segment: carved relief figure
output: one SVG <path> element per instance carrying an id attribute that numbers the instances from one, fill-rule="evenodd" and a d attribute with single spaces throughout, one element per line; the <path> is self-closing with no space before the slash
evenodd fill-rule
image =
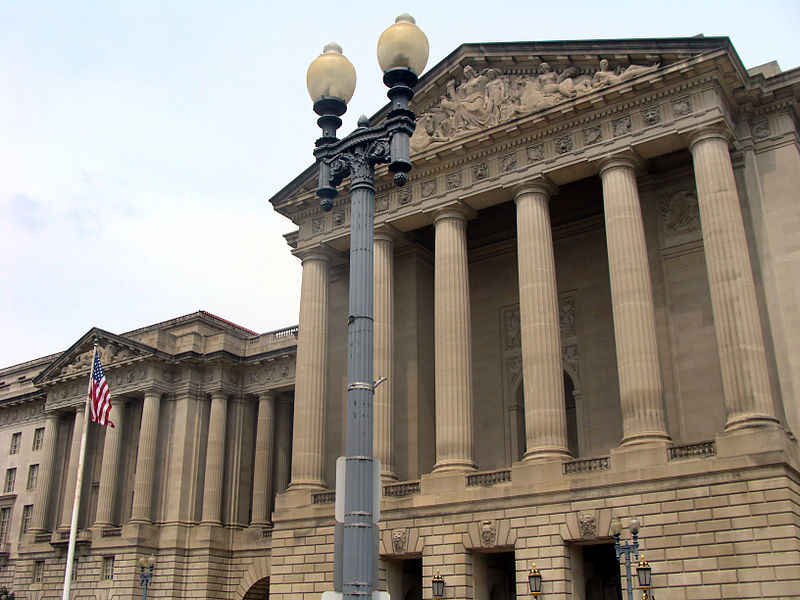
<path id="1" fill-rule="evenodd" d="M 690 190 L 682 190 L 671 195 L 662 205 L 662 215 L 664 219 L 664 225 L 667 232 L 673 234 L 686 233 L 698 230 L 700 225 L 700 219 L 699 208 L 697 198 L 694 192 Z"/>
<path id="2" fill-rule="evenodd" d="M 496 527 L 493 521 L 486 520 L 481 522 L 480 532 L 481 538 L 481 542 L 484 547 L 490 547 L 495 545 L 496 541 Z"/>
<path id="3" fill-rule="evenodd" d="M 400 529 L 392 531 L 392 542 L 393 552 L 396 554 L 404 554 L 406 550 L 407 537 L 407 533 L 405 529 Z"/>
<path id="4" fill-rule="evenodd" d="M 597 537 L 597 523 L 593 514 L 589 513 L 584 513 L 579 516 L 578 522 L 581 538 L 586 539 L 593 539 Z"/>

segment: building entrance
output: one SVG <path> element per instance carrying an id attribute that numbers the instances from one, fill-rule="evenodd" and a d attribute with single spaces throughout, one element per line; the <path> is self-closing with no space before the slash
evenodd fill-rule
<path id="1" fill-rule="evenodd" d="M 616 557 L 613 544 L 605 543 L 578 547 L 577 550 L 582 551 L 583 600 L 618 600 L 621 596 L 622 589 L 619 563 Z"/>

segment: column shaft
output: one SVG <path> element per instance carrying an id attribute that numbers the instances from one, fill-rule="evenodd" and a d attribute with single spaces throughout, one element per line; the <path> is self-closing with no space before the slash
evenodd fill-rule
<path id="1" fill-rule="evenodd" d="M 473 448 L 471 337 L 470 307 L 466 234 L 467 213 L 459 209 L 447 209 L 437 214 L 434 220 L 435 234 L 434 315 L 435 359 L 436 461 L 433 471 L 463 470 L 474 469 Z"/>
<path id="2" fill-rule="evenodd" d="M 273 394 L 266 393 L 259 396 L 254 464 L 251 525 L 266 525 L 270 523 L 273 491 L 273 475 L 274 455 L 273 451 L 275 434 L 275 399 Z"/>
<path id="3" fill-rule="evenodd" d="M 46 413 L 44 437 L 41 452 L 39 472 L 34 497 L 34 505 L 31 523 L 31 533 L 41 533 L 48 530 L 47 524 L 52 488 L 52 483 L 56 478 L 54 466 L 56 457 L 58 431 L 60 418 L 58 413 Z"/>
<path id="4" fill-rule="evenodd" d="M 290 401 L 286 399 L 279 399 L 276 404 L 276 420 L 275 451 L 276 455 L 275 462 L 274 488 L 276 493 L 281 493 L 285 492 L 289 484 L 289 479 L 291 471 L 292 451 L 292 405 Z"/>
<path id="5" fill-rule="evenodd" d="M 568 456 L 563 372 L 561 362 L 561 347 L 555 267 L 549 211 L 550 190 L 546 184 L 522 187 L 516 195 L 519 283 L 526 439 L 525 459 Z"/>
<path id="6" fill-rule="evenodd" d="M 160 405 L 161 392 L 155 391 L 146 391 L 144 397 L 137 455 L 131 522 L 146 523 L 151 522 L 152 501 Z"/>
<path id="7" fill-rule="evenodd" d="M 61 515 L 60 528 L 65 529 L 70 528 L 77 475 L 77 470 L 80 451 L 80 443 L 83 430 L 84 410 L 85 406 L 83 402 L 75 412 L 75 419 L 73 425 L 70 453 L 67 475 L 65 485 Z"/>
<path id="8" fill-rule="evenodd" d="M 723 392 L 727 415 L 726 429 L 760 425 L 777 422 L 771 394 L 763 338 L 743 221 L 725 132 L 721 130 L 704 130 L 694 135 L 690 145 L 693 158 L 703 238 L 723 387 Z"/>
<path id="9" fill-rule="evenodd" d="M 636 181 L 636 162 L 624 157 L 615 157 L 605 162 L 601 168 L 610 279 L 623 427 L 623 445 L 662 441 L 668 440 L 663 401 L 663 391 L 655 328 L 654 304 L 641 210 Z"/>
<path id="10" fill-rule="evenodd" d="M 329 258 L 323 251 L 309 253 L 303 258 L 295 392 L 295 410 L 290 489 L 323 489 L 325 485 L 323 478 L 324 422 L 327 363 L 328 314 L 329 306 Z"/>
<path id="11" fill-rule="evenodd" d="M 393 457 L 393 353 L 394 331 L 394 234 L 387 228 L 377 228 L 374 235 L 374 371 L 376 378 L 384 377 L 388 379 L 377 387 L 374 394 L 374 455 L 381 461 L 381 480 L 397 480 L 394 470 Z"/>
<path id="12" fill-rule="evenodd" d="M 123 432 L 124 414 L 125 400 L 121 398 L 112 398 L 112 413 L 114 417 L 115 427 L 106 427 L 98 498 L 96 511 L 95 526 L 109 526 L 113 524 L 113 511 L 116 494 L 117 477 L 119 470 L 119 462 L 121 446 L 120 442 Z"/>
<path id="13" fill-rule="evenodd" d="M 227 410 L 227 396 L 221 392 L 212 393 L 206 456 L 202 520 L 202 524 L 221 524 L 221 518 L 225 449 Z"/>

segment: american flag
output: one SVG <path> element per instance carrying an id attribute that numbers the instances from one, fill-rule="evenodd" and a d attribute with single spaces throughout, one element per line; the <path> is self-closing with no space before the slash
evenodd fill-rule
<path id="1" fill-rule="evenodd" d="M 109 419 L 109 415 L 111 408 L 111 397 L 106 378 L 98 356 L 95 352 L 93 366 L 88 389 L 90 408 L 90 416 L 92 421 L 104 426 L 109 425 L 114 428 L 113 422 Z"/>

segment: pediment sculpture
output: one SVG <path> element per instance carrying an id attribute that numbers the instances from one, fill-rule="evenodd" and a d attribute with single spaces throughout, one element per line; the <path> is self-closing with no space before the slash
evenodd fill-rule
<path id="1" fill-rule="evenodd" d="M 463 75 L 458 85 L 454 79 L 447 81 L 445 94 L 429 108 L 418 116 L 418 123 L 411 140 L 411 150 L 419 151 L 435 144 L 447 142 L 467 132 L 491 127 L 519 116 L 545 109 L 588 93 L 626 81 L 658 69 L 661 64 L 620 66 L 611 70 L 608 60 L 602 59 L 597 69 L 586 69 L 575 65 L 558 70 L 554 69 L 546 62 L 541 62 L 535 74 L 507 74 L 496 68 L 488 68 L 478 72 L 470 65 L 464 66 Z"/>
<path id="2" fill-rule="evenodd" d="M 111 341 L 108 341 L 103 345 L 98 346 L 98 354 L 103 365 L 107 366 L 114 362 L 120 362 L 140 354 L 140 352 Z M 68 375 L 89 369 L 92 360 L 93 350 L 91 348 L 73 356 L 72 360 L 63 366 L 60 371 L 60 375 Z"/>

